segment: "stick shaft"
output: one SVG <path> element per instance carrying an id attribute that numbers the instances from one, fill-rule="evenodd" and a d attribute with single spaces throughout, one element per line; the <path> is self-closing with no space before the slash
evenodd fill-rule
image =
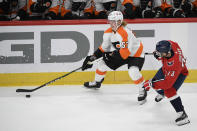
<path id="1" fill-rule="evenodd" d="M 145 55 L 153 55 L 153 53 L 150 53 L 146 52 Z"/>
<path id="2" fill-rule="evenodd" d="M 16 92 L 32 92 L 39 89 L 52 83 L 56 81 L 57 80 L 61 79 L 69 75 L 74 72 L 76 72 L 76 71 L 81 69 L 83 67 L 80 67 L 68 73 L 54 79 L 48 82 L 43 84 L 44 85 L 40 85 L 40 86 L 33 89 L 17 89 Z"/>
<path id="3" fill-rule="evenodd" d="M 69 75 L 74 72 L 76 72 L 76 71 L 81 69 L 83 67 L 80 67 L 68 73 L 54 79 L 48 82 L 43 84 L 44 85 L 40 85 L 40 86 L 33 89 L 17 89 L 16 92 L 32 92 L 37 90 L 50 84 L 56 81 L 57 80 L 61 79 Z M 101 60 L 103 58 L 100 58 L 90 63 L 91 64 L 92 64 Z"/>

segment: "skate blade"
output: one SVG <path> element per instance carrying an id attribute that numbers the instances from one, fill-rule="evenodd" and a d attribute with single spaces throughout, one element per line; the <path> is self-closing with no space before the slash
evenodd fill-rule
<path id="1" fill-rule="evenodd" d="M 99 90 L 99 88 L 93 87 L 87 87 L 83 86 L 84 88 L 92 90 Z"/>
<path id="2" fill-rule="evenodd" d="M 185 119 L 185 120 L 180 121 L 176 123 L 179 127 L 180 126 L 185 125 L 190 123 L 189 119 Z"/>
<path id="3" fill-rule="evenodd" d="M 142 105 L 146 103 L 147 102 L 146 98 L 145 100 L 139 101 L 139 105 Z"/>

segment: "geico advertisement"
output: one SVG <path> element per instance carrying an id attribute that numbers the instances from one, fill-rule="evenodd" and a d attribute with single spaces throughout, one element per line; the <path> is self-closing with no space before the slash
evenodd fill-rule
<path id="1" fill-rule="evenodd" d="M 104 31 L 110 26 L 101 24 L 96 25 L 92 24 L 93 25 L 73 25 L 37 26 L 4 26 L 0 27 L 0 73 L 19 73 L 42 72 L 67 72 L 72 70 L 81 66 L 85 57 L 92 54 L 98 47 L 102 42 L 102 38 Z M 188 28 L 189 24 L 175 23 L 177 24 L 131 24 L 127 25 L 135 32 L 137 38 L 141 40 L 144 45 L 144 52 L 151 52 L 155 49 L 155 45 L 157 41 L 165 39 L 169 40 L 169 39 L 185 43 L 182 45 L 186 50 L 189 37 L 188 33 L 188 29 L 194 29 L 192 28 Z M 146 56 L 146 60 L 143 69 L 148 70 L 156 69 L 161 65 L 151 56 Z M 128 69 L 123 66 L 118 70 L 124 70 Z M 183 27 L 184 30 L 180 32 L 180 27 Z M 95 69 L 96 64 L 90 71 Z"/>

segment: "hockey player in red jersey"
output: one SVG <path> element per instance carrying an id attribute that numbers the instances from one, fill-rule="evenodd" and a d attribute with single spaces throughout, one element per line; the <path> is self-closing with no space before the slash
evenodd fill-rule
<path id="1" fill-rule="evenodd" d="M 163 41 L 159 41 L 156 45 L 156 50 L 154 53 L 154 57 L 159 60 L 161 60 L 163 65 L 158 71 L 155 76 L 151 80 L 147 80 L 144 84 L 145 89 L 148 90 L 152 87 L 154 89 L 155 89 L 158 94 L 155 99 L 156 103 L 157 102 L 161 101 L 164 97 L 164 96 L 168 98 L 171 104 L 177 113 L 178 117 L 175 121 L 178 126 L 186 124 L 190 122 L 182 104 L 181 98 L 180 97 L 177 93 L 177 91 L 181 86 L 186 78 L 188 74 L 188 71 L 186 65 L 186 61 L 184 57 L 181 49 L 177 43 L 169 40 L 161 40 Z"/>

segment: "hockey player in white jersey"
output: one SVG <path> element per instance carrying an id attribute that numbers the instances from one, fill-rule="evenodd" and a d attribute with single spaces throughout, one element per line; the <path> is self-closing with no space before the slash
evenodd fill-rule
<path id="1" fill-rule="evenodd" d="M 146 100 L 147 93 L 143 87 L 144 79 L 144 78 L 140 72 L 144 63 L 145 57 L 144 59 L 143 45 L 141 41 L 135 37 L 130 28 L 128 28 L 126 22 L 123 21 L 123 14 L 119 11 L 112 11 L 108 16 L 108 21 L 110 25 L 110 26 L 104 33 L 103 37 L 103 41 L 99 48 L 92 54 L 94 55 L 87 56 L 83 63 L 82 67 L 82 71 L 92 67 L 92 64 L 89 63 L 101 57 L 104 58 L 100 60 L 98 64 L 98 68 L 96 69 L 95 80 L 92 82 L 86 82 L 85 81 L 84 86 L 88 88 L 100 88 L 101 84 L 103 81 L 108 69 L 111 68 L 109 69 L 115 70 L 123 65 L 127 65 L 129 70 L 128 71 L 130 78 L 134 81 L 135 85 L 139 88 L 139 93 L 138 100 L 142 105 Z"/>

